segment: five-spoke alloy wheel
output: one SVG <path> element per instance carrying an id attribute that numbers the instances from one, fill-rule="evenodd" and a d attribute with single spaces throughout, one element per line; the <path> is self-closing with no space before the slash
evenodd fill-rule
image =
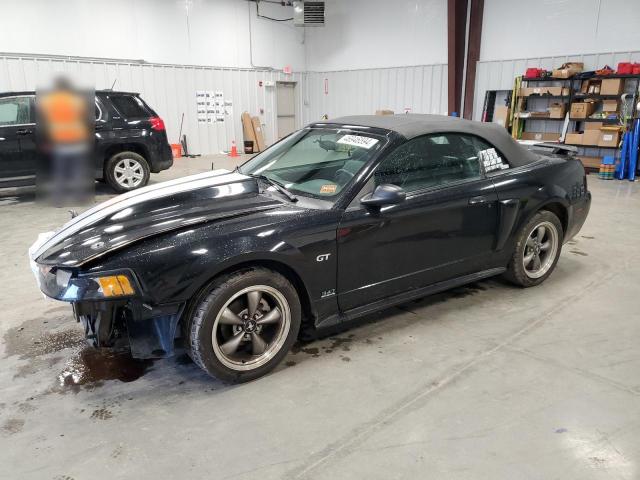
<path id="1" fill-rule="evenodd" d="M 291 322 L 291 314 L 289 305 L 283 294 L 274 288 L 266 285 L 256 285 L 241 290 L 231 297 L 217 315 L 212 332 L 212 344 L 215 354 L 225 366 L 235 370 L 250 370 L 266 363 L 282 346 L 287 337 Z"/>
<path id="2" fill-rule="evenodd" d="M 563 241 L 563 230 L 561 222 L 553 212 L 545 210 L 541 210 L 534 215 L 521 230 L 507 271 L 505 275 L 512 282 L 524 287 L 534 286 L 540 284 L 552 273 L 560 254 Z"/>
<path id="3" fill-rule="evenodd" d="M 211 375 L 229 382 L 247 381 L 263 375 L 277 366 L 296 340 L 301 322 L 301 309 L 297 291 L 283 275 L 271 270 L 256 267 L 235 272 L 218 278 L 194 301 L 185 326 L 189 354 L 196 363 Z"/>
<path id="4" fill-rule="evenodd" d="M 527 239 L 523 253 L 523 265 L 525 273 L 531 278 L 539 278 L 546 274 L 554 263 L 557 247 L 558 249 L 558 233 L 555 226 L 548 221 L 543 221 L 535 226 L 530 233 Z"/>

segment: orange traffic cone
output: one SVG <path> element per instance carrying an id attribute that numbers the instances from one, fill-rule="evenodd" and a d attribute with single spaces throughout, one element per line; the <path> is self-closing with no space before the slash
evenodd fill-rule
<path id="1" fill-rule="evenodd" d="M 236 145 L 235 141 L 232 141 L 232 144 L 231 151 L 229 155 L 231 157 L 237 157 L 239 156 Z"/>

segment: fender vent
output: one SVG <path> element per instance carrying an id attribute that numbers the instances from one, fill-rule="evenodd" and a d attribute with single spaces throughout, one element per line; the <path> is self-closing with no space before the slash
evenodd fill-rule
<path id="1" fill-rule="evenodd" d="M 324 26 L 325 22 L 325 1 L 293 1 L 294 13 L 294 25 L 302 27 Z"/>

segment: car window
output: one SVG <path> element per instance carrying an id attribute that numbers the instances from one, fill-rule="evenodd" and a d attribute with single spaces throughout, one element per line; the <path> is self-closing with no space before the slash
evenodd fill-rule
<path id="1" fill-rule="evenodd" d="M 386 158 L 382 162 L 374 173 L 375 184 L 393 184 L 401 187 L 408 192 L 443 185 L 461 180 L 479 178 L 481 174 L 480 161 L 480 153 L 485 146 L 475 143 L 471 136 L 451 133 L 424 136 L 413 139 L 399 147 Z"/>
<path id="2" fill-rule="evenodd" d="M 115 107 L 122 116 L 127 119 L 147 118 L 151 115 L 147 111 L 142 101 L 138 97 L 130 95 L 111 95 L 110 99 Z"/>
<path id="3" fill-rule="evenodd" d="M 471 135 L 462 135 L 461 140 L 469 145 L 469 148 L 474 149 L 477 153 L 479 159 L 483 166 L 486 173 L 509 168 L 509 165 L 505 158 L 491 145 L 478 137 Z"/>
<path id="4" fill-rule="evenodd" d="M 8 98 L 0 98 L 0 126 L 6 126 L 26 124 L 31 123 L 30 114 L 30 101 L 29 97 L 10 97 Z"/>
<path id="5" fill-rule="evenodd" d="M 240 168 L 240 172 L 251 175 L 263 175 L 274 181 L 282 184 L 288 189 L 297 194 L 314 198 L 330 199 L 339 195 L 358 173 L 369 159 L 383 146 L 384 142 L 373 134 L 334 128 L 315 128 L 297 131 L 251 159 Z"/>

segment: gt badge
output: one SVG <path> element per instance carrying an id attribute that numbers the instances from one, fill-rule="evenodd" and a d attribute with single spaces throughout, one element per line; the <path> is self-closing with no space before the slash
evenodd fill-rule
<path id="1" fill-rule="evenodd" d="M 316 259 L 317 262 L 321 262 L 329 259 L 330 253 L 326 253 L 328 254 L 322 254 L 317 256 Z"/>

